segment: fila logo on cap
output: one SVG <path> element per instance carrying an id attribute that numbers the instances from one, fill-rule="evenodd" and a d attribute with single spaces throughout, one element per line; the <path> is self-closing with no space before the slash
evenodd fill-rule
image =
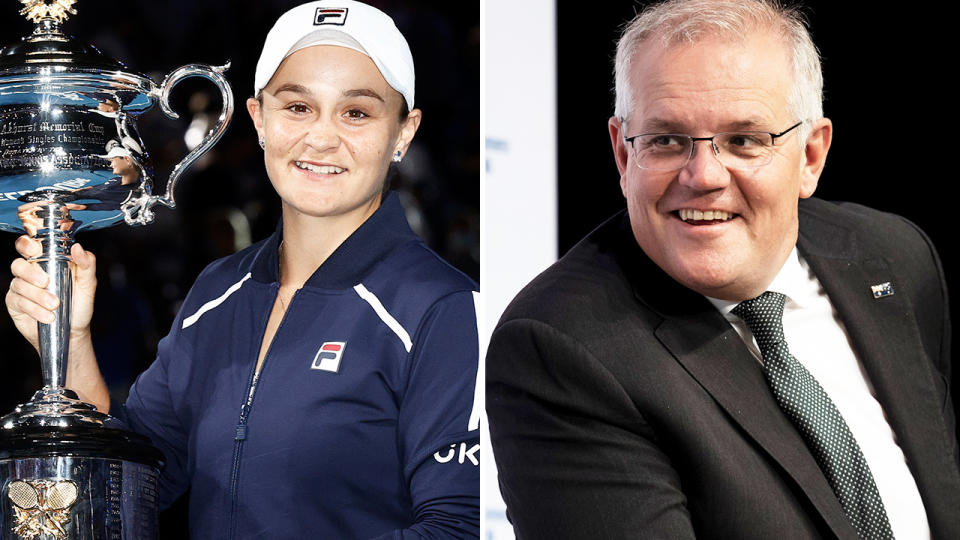
<path id="1" fill-rule="evenodd" d="M 324 342 L 318 350 L 316 355 L 311 365 L 311 369 L 326 371 L 336 373 L 338 372 L 340 361 L 347 342 Z"/>
<path id="2" fill-rule="evenodd" d="M 316 8 L 314 25 L 344 25 L 347 16 L 348 8 Z"/>

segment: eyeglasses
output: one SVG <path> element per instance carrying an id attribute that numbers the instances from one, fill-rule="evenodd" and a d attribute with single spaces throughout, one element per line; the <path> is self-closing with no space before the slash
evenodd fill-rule
<path id="1" fill-rule="evenodd" d="M 748 169 L 761 167 L 771 163 L 774 152 L 776 139 L 784 136 L 802 124 L 802 121 L 779 133 L 756 131 L 722 132 L 710 137 L 693 137 L 684 134 L 666 133 L 654 133 L 625 137 L 624 141 L 631 145 L 637 166 L 642 169 L 665 171 L 678 170 L 684 168 L 693 156 L 694 143 L 698 141 L 709 141 L 715 156 L 724 166 L 736 169 Z"/>

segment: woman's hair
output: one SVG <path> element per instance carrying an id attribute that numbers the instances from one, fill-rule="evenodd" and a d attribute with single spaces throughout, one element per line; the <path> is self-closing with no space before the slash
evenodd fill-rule
<path id="1" fill-rule="evenodd" d="M 627 24 L 617 44 L 614 70 L 615 86 L 615 116 L 624 123 L 632 113 L 633 99 L 630 77 L 631 63 L 639 47 L 652 39 L 659 39 L 661 43 L 669 45 L 692 43 L 707 37 L 719 37 L 732 40 L 740 40 L 751 32 L 764 31 L 776 33 L 783 38 L 792 62 L 794 79 L 788 102 L 789 111 L 797 121 L 806 121 L 800 128 L 801 136 L 797 138 L 803 143 L 809 132 L 808 122 L 822 118 L 823 81 L 819 54 L 811 39 L 802 13 L 797 8 L 785 6 L 776 0 L 668 0 L 648 7 Z"/>

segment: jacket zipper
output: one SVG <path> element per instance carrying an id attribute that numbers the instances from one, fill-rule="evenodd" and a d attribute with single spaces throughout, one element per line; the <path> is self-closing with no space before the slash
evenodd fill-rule
<path id="1" fill-rule="evenodd" d="M 239 480 L 239 473 L 243 444 L 247 437 L 247 423 L 252 406 L 254 396 L 260 376 L 265 368 L 277 335 L 282 328 L 299 290 L 291 298 L 288 308 L 285 312 L 277 329 L 258 372 L 256 368 L 257 360 L 255 355 L 252 371 L 248 383 L 247 397 L 241 407 L 240 416 L 235 431 L 233 461 L 230 484 L 231 505 L 229 527 L 229 539 L 235 538 L 236 521 L 236 511 L 238 503 L 238 495 L 237 491 Z M 266 325 L 269 321 L 270 314 L 268 313 L 263 328 L 265 333 Z M 276 303 L 276 294 L 279 294 L 279 284 L 274 299 Z M 255 354 L 260 352 L 258 347 Z"/>
<path id="2" fill-rule="evenodd" d="M 248 386 L 249 389 L 246 401 L 242 404 L 239 421 L 236 426 L 234 452 L 230 483 L 231 501 L 230 524 L 230 533 L 229 538 L 234 538 L 235 528 L 235 513 L 237 505 L 237 495 L 236 490 L 239 478 L 239 470 L 243 444 L 246 438 L 247 422 L 254 394 L 259 377 L 254 368 L 254 372 Z"/>

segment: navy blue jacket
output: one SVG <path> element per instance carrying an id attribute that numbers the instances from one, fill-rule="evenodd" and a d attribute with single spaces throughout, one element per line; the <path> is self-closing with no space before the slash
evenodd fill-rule
<path id="1" fill-rule="evenodd" d="M 136 381 L 125 404 L 110 410 L 136 431 L 148 435 L 168 459 L 160 481 L 161 506 L 165 506 L 190 487 L 190 529 L 192 538 L 458 538 L 479 536 L 479 400 L 475 399 L 478 358 L 476 284 L 441 260 L 410 230 L 396 195 L 388 195 L 379 209 L 325 261 L 293 298 L 267 354 L 253 393 L 255 366 L 266 324 L 277 294 L 280 233 L 207 267 L 192 287 L 168 336 L 160 342 L 157 360 Z"/>

